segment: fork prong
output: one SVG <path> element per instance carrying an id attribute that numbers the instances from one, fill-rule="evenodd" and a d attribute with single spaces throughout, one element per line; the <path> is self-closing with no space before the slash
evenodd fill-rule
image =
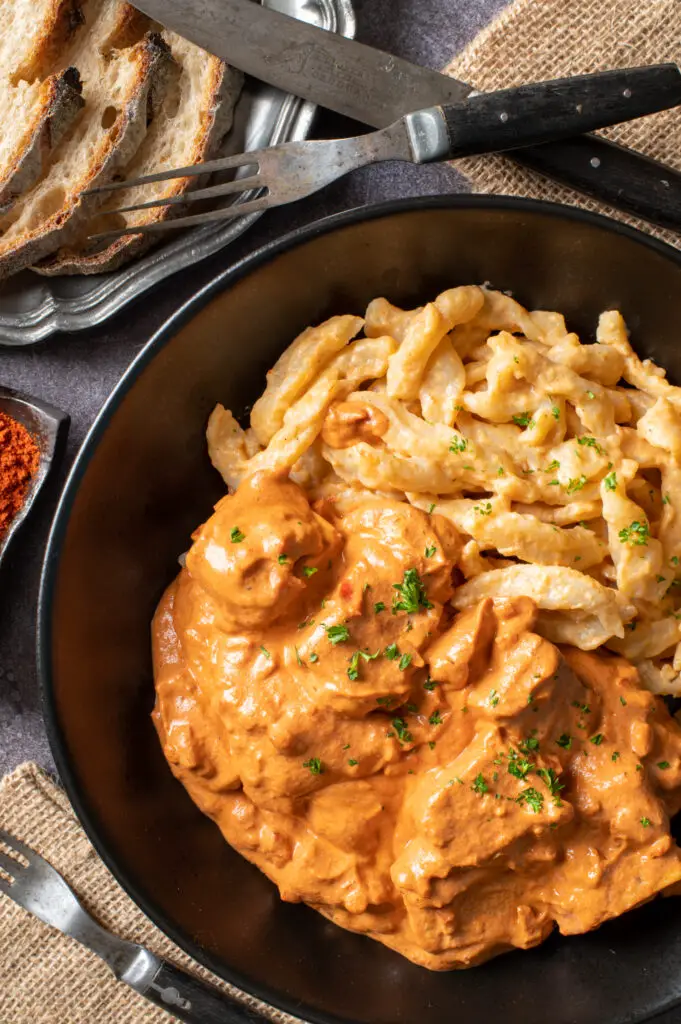
<path id="1" fill-rule="evenodd" d="M 33 858 L 40 857 L 32 849 L 12 835 L 0 828 L 0 841 L 11 850 L 20 854 L 30 861 Z"/>
<path id="2" fill-rule="evenodd" d="M 172 205 L 183 205 L 189 202 L 196 202 L 205 199 L 219 197 L 235 193 L 244 192 L 264 186 L 261 175 L 257 175 L 247 178 L 239 179 L 226 183 L 192 191 L 179 196 L 168 197 L 139 204 L 115 209 L 98 211 L 98 215 L 103 215 L 107 216 Z"/>
<path id="3" fill-rule="evenodd" d="M 81 193 L 84 196 L 92 195 L 129 188 L 137 187 L 141 185 L 184 177 L 189 177 L 218 172 L 252 164 L 258 165 L 262 151 L 255 151 L 209 161 L 201 164 L 191 165 L 119 182 L 112 182 L 94 187 Z"/>
<path id="4" fill-rule="evenodd" d="M 0 849 L 0 870 L 16 879 L 20 873 L 26 870 L 25 866 L 9 855 L 4 850 Z"/>
<path id="5" fill-rule="evenodd" d="M 236 203 L 229 207 L 195 215 L 129 228 L 94 234 L 88 237 L 88 241 L 110 241 L 127 235 L 148 234 L 171 231 L 177 228 L 192 227 L 204 224 L 227 220 L 263 211 L 271 206 L 279 204 L 270 202 L 270 197 L 267 196 L 243 203 Z"/>

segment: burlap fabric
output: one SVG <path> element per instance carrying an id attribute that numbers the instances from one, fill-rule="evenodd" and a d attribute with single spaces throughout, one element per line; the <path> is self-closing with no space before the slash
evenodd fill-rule
<path id="1" fill-rule="evenodd" d="M 681 0 L 517 0 L 450 65 L 447 71 L 485 90 L 610 67 L 681 60 Z M 86 950 L 43 925 L 0 895 L 0 1024 L 164 1024 L 172 1019 L 121 984 L 116 983 L 104 964 Z M 95 854 L 62 791 L 34 765 L 24 765 L 0 783 L 0 826 L 26 841 L 59 869 L 103 925 L 120 935 L 140 943 L 211 980 L 281 1024 L 291 1024 L 295 1019 L 266 1007 L 226 986 L 174 947 L 131 902 Z M 461 168 L 470 178 L 476 191 L 521 195 L 573 204 L 614 215 L 681 248 L 680 236 L 655 229 L 527 172 L 501 156 L 466 161 Z M 681 111 L 675 109 L 609 131 L 605 134 L 681 170 Z"/>
<path id="2" fill-rule="evenodd" d="M 446 72 L 484 91 L 575 74 L 595 72 L 603 69 L 673 61 L 681 65 L 681 0 L 516 0 L 449 65 Z M 464 160 L 456 166 L 469 178 L 476 192 L 516 195 L 576 205 L 618 218 L 680 248 L 681 235 L 652 226 L 553 183 L 520 167 L 504 156 L 494 156 Z M 603 131 L 603 135 L 681 170 L 681 107 Z"/>
<path id="3" fill-rule="evenodd" d="M 115 979 L 105 964 L 82 946 L 56 932 L 0 894 L 0 1024 L 169 1024 L 175 1019 Z M 92 848 L 63 791 L 34 764 L 23 765 L 0 782 L 0 827 L 23 840 L 56 867 L 100 923 L 122 937 L 136 942 L 205 978 L 261 1012 L 277 1024 L 299 1024 L 298 1019 L 270 1008 L 228 986 L 187 957 L 146 918 L 119 886 Z"/>

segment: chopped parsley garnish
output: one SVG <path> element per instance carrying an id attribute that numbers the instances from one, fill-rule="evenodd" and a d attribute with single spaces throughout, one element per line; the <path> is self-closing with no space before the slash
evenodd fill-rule
<path id="1" fill-rule="evenodd" d="M 474 512 L 482 516 L 486 516 L 491 515 L 492 510 L 492 506 L 490 501 L 486 501 L 479 505 L 474 506 Z"/>
<path id="2" fill-rule="evenodd" d="M 345 744 L 342 748 L 343 751 L 350 749 L 350 744 L 348 743 L 349 744 Z"/>
<path id="3" fill-rule="evenodd" d="M 431 515 L 434 510 L 436 506 L 436 503 L 431 503 L 428 508 L 427 511 L 427 515 Z"/>
<path id="4" fill-rule="evenodd" d="M 420 608 L 431 609 L 434 605 L 428 600 L 424 584 L 415 568 L 405 570 L 402 584 L 393 584 L 393 589 L 397 591 L 400 599 L 394 596 L 392 609 L 393 613 L 400 611 L 411 613 L 417 612 Z"/>
<path id="5" fill-rule="evenodd" d="M 377 614 L 385 610 L 385 603 L 383 602 L 376 602 L 374 605 L 374 612 Z"/>
<path id="6" fill-rule="evenodd" d="M 495 708 L 499 703 L 500 699 L 495 690 L 493 689 L 490 693 L 489 698 L 490 696 L 490 705 Z"/>
<path id="7" fill-rule="evenodd" d="M 650 826 L 652 824 L 651 823 L 650 819 L 646 817 L 642 817 L 640 820 L 642 826 L 646 828 Z"/>
<path id="8" fill-rule="evenodd" d="M 621 756 L 619 751 L 614 751 L 612 755 L 611 760 L 615 763 L 620 757 Z"/>
<path id="9" fill-rule="evenodd" d="M 409 743 L 413 741 L 413 737 L 407 726 L 405 720 L 401 718 L 396 718 L 392 720 L 392 725 L 395 730 L 398 740 L 404 743 Z"/>
<path id="10" fill-rule="evenodd" d="M 453 453 L 460 453 L 466 451 L 468 447 L 468 441 L 458 435 L 454 435 L 450 443 L 449 451 Z"/>
<path id="11" fill-rule="evenodd" d="M 509 754 L 508 773 L 521 780 L 525 780 L 530 771 L 534 768 L 534 762 L 527 758 L 523 758 L 519 756 L 518 752 L 511 748 Z"/>
<path id="12" fill-rule="evenodd" d="M 571 749 L 572 742 L 572 738 L 570 734 L 564 733 L 556 740 L 557 745 L 564 749 L 569 750 Z"/>
<path id="13" fill-rule="evenodd" d="M 312 775 L 319 775 L 324 773 L 324 768 L 320 759 L 315 757 L 303 762 L 303 767 L 308 768 Z"/>
<path id="14" fill-rule="evenodd" d="M 591 709 L 589 705 L 585 704 L 581 704 L 576 700 L 572 702 L 572 706 L 578 709 L 583 713 L 586 714 L 590 713 Z"/>
<path id="15" fill-rule="evenodd" d="M 557 422 L 560 418 L 560 409 L 559 407 L 554 405 L 551 410 L 553 417 Z"/>
<path id="16" fill-rule="evenodd" d="M 284 553 L 283 553 L 279 555 L 277 560 L 280 565 L 284 565 L 288 561 L 288 557 L 289 556 Z"/>
<path id="17" fill-rule="evenodd" d="M 619 530 L 618 537 L 621 543 L 628 543 L 634 546 L 640 546 L 647 545 L 650 534 L 648 522 L 634 521 L 629 526 Z"/>
<path id="18" fill-rule="evenodd" d="M 662 498 L 662 504 L 665 505 L 670 503 L 670 496 L 669 494 L 665 494 Z"/>
<path id="19" fill-rule="evenodd" d="M 348 761 L 348 765 L 353 767 L 359 764 L 359 761 L 356 759 L 349 759 Z"/>
<path id="20" fill-rule="evenodd" d="M 616 474 L 614 471 L 605 476 L 604 481 L 604 486 L 607 491 L 612 491 L 616 490 L 617 482 Z"/>
<path id="21" fill-rule="evenodd" d="M 521 752 L 528 754 L 539 749 L 539 742 L 537 738 L 532 736 L 522 741 L 518 745 Z"/>
<path id="22" fill-rule="evenodd" d="M 671 767 L 669 762 L 667 761 L 662 761 L 657 763 L 657 767 L 662 770 L 665 770 L 670 768 Z"/>
<path id="23" fill-rule="evenodd" d="M 665 577 L 661 575 L 657 575 L 656 578 L 656 582 L 658 583 L 665 582 L 666 578 Z"/>
<path id="24" fill-rule="evenodd" d="M 553 797 L 557 797 L 562 789 L 564 789 L 564 785 L 560 783 L 556 772 L 551 768 L 539 768 L 536 773 L 539 775 L 546 785 L 550 793 Z"/>
<path id="25" fill-rule="evenodd" d="M 270 653 L 265 647 L 261 645 L 259 649 L 267 659 L 271 659 L 271 655 Z"/>
<path id="26" fill-rule="evenodd" d="M 299 651 L 297 645 L 294 649 L 296 654 L 297 664 L 302 667 L 304 663 L 299 653 Z"/>
<path id="27" fill-rule="evenodd" d="M 314 664 L 315 663 L 319 660 L 319 656 L 314 652 L 310 655 L 309 659 L 310 663 Z"/>
<path id="28" fill-rule="evenodd" d="M 544 472 L 548 473 L 556 470 L 560 468 L 560 462 L 554 459 L 548 466 Z"/>
<path id="29" fill-rule="evenodd" d="M 603 734 L 599 733 L 591 737 L 590 740 L 591 743 L 599 747 L 602 743 L 604 738 Z"/>
<path id="30" fill-rule="evenodd" d="M 567 494 L 572 494 L 584 488 L 588 481 L 586 476 L 583 474 L 576 478 L 569 479 L 566 489 Z"/>
<path id="31" fill-rule="evenodd" d="M 529 806 L 534 813 L 539 813 L 543 808 L 544 799 L 542 794 L 533 787 L 528 787 L 516 798 L 516 802 L 520 804 Z"/>
<path id="32" fill-rule="evenodd" d="M 434 545 L 426 548 L 424 554 L 426 558 L 432 558 L 436 553 L 437 549 Z"/>
<path id="33" fill-rule="evenodd" d="M 380 654 L 380 650 L 375 652 L 374 654 L 370 654 L 365 651 L 357 650 L 352 656 L 350 660 L 350 665 L 347 673 L 349 678 L 354 681 L 358 679 L 359 672 L 358 671 L 359 662 L 360 658 L 366 662 L 377 659 Z"/>
<path id="34" fill-rule="evenodd" d="M 627 702 L 625 698 L 622 696 L 621 695 L 619 699 L 622 706 L 627 706 Z"/>
<path id="35" fill-rule="evenodd" d="M 341 625 L 324 626 L 328 639 L 334 646 L 346 642 L 349 638 L 349 631 L 346 625 L 340 624 Z"/>
<path id="36" fill-rule="evenodd" d="M 315 574 L 319 571 L 317 567 L 304 566 L 302 570 L 305 577 L 309 578 Z"/>
<path id="37" fill-rule="evenodd" d="M 386 696 L 377 698 L 377 704 L 382 705 L 387 707 L 394 702 L 395 698 L 391 695 Z"/>
<path id="38" fill-rule="evenodd" d="M 230 534 L 230 539 L 232 543 L 238 543 L 242 542 L 245 538 L 245 534 L 236 526 L 231 529 Z"/>
<path id="39" fill-rule="evenodd" d="M 384 656 L 389 660 L 395 660 L 399 655 L 399 651 L 397 645 L 394 643 L 385 648 L 384 652 Z"/>
<path id="40" fill-rule="evenodd" d="M 578 445 L 583 446 L 590 447 L 596 450 L 599 455 L 604 455 L 605 451 L 595 438 L 586 436 L 577 439 Z"/>
<path id="41" fill-rule="evenodd" d="M 429 717 L 428 721 L 430 725 L 434 726 L 442 724 L 442 718 L 439 710 L 436 709 Z"/>
<path id="42" fill-rule="evenodd" d="M 558 479 L 554 479 L 548 482 L 549 487 L 550 486 L 560 486 L 560 482 Z"/>
<path id="43" fill-rule="evenodd" d="M 530 428 L 534 426 L 534 422 L 531 418 L 529 413 L 526 412 L 519 415 L 515 415 L 511 418 L 515 424 L 520 427 L 530 427 Z"/>
<path id="44" fill-rule="evenodd" d="M 503 467 L 499 466 L 497 470 L 497 476 L 501 477 L 505 475 L 505 471 Z"/>
<path id="45" fill-rule="evenodd" d="M 674 566 L 678 566 L 679 562 L 679 557 L 675 555 L 671 557 L 670 561 Z"/>
<path id="46" fill-rule="evenodd" d="M 435 741 L 428 741 L 428 745 L 430 750 L 432 750 L 434 749 L 436 744 Z"/>
<path id="47" fill-rule="evenodd" d="M 589 389 L 586 393 L 588 398 L 592 400 L 595 398 L 595 393 L 590 390 Z"/>
<path id="48" fill-rule="evenodd" d="M 481 795 L 485 794 L 490 790 L 481 772 L 477 774 L 471 787 L 473 791 Z"/>
<path id="49" fill-rule="evenodd" d="M 410 665 L 412 660 L 412 656 L 406 653 L 401 656 L 399 663 L 399 669 L 404 672 Z"/>
<path id="50" fill-rule="evenodd" d="M 429 678 L 423 683 L 423 688 L 428 691 L 433 691 L 437 683 L 437 682 Z"/>

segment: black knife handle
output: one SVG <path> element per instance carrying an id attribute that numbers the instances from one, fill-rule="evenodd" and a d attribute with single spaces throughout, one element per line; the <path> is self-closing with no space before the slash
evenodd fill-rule
<path id="1" fill-rule="evenodd" d="M 210 984 L 185 972 L 167 961 L 163 961 L 153 980 L 142 994 L 153 1003 L 187 1024 L 268 1024 L 265 1018 L 255 1011 L 239 1003 Z"/>
<path id="2" fill-rule="evenodd" d="M 449 138 L 451 158 L 515 149 L 574 136 L 681 104 L 681 72 L 673 63 L 561 79 L 472 96 L 466 103 L 443 107 Z"/>
<path id="3" fill-rule="evenodd" d="M 510 154 L 516 162 L 546 177 L 574 188 L 598 200 L 663 227 L 681 231 L 681 174 L 670 167 L 627 148 L 590 134 L 524 149 Z"/>

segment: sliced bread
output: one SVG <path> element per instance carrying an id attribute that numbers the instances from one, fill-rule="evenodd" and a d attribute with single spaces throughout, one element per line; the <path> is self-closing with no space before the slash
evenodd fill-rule
<path id="1" fill-rule="evenodd" d="M 147 131 L 147 112 L 156 88 L 162 89 L 172 62 L 168 46 L 157 33 L 149 33 L 133 42 L 147 23 L 133 8 L 116 0 L 85 0 L 82 10 L 84 25 L 63 54 L 66 66 L 77 66 L 82 79 L 84 104 L 82 112 L 52 152 L 49 166 L 36 182 L 16 199 L 11 208 L 0 217 L 0 277 L 4 277 L 35 262 L 55 250 L 77 232 L 80 223 L 91 215 L 94 203 L 81 201 L 81 192 L 107 179 L 128 163 L 141 144 Z"/>
<path id="2" fill-rule="evenodd" d="M 0 5 L 0 123 L 3 127 L 0 137 L 0 210 L 5 209 L 19 193 L 30 187 L 41 175 L 50 152 L 58 143 L 83 106 L 78 72 L 59 63 L 61 56 L 84 22 L 79 3 L 73 0 L 16 0 Z"/>
<path id="3" fill-rule="evenodd" d="M 134 178 L 163 170 L 202 162 L 212 157 L 232 125 L 234 108 L 242 86 L 243 76 L 220 60 L 171 32 L 162 33 L 175 61 L 175 68 L 153 114 L 145 139 L 120 177 Z M 88 243 L 88 235 L 114 227 L 130 227 L 132 232 L 136 226 L 166 219 L 182 211 L 182 205 L 123 214 L 120 218 L 96 217 L 72 240 L 32 269 L 44 275 L 91 274 L 113 270 L 154 243 L 153 236 L 131 234 L 106 245 Z M 179 195 L 199 185 L 203 179 L 194 177 L 156 183 L 133 190 L 118 192 L 106 200 L 102 210 Z"/>

